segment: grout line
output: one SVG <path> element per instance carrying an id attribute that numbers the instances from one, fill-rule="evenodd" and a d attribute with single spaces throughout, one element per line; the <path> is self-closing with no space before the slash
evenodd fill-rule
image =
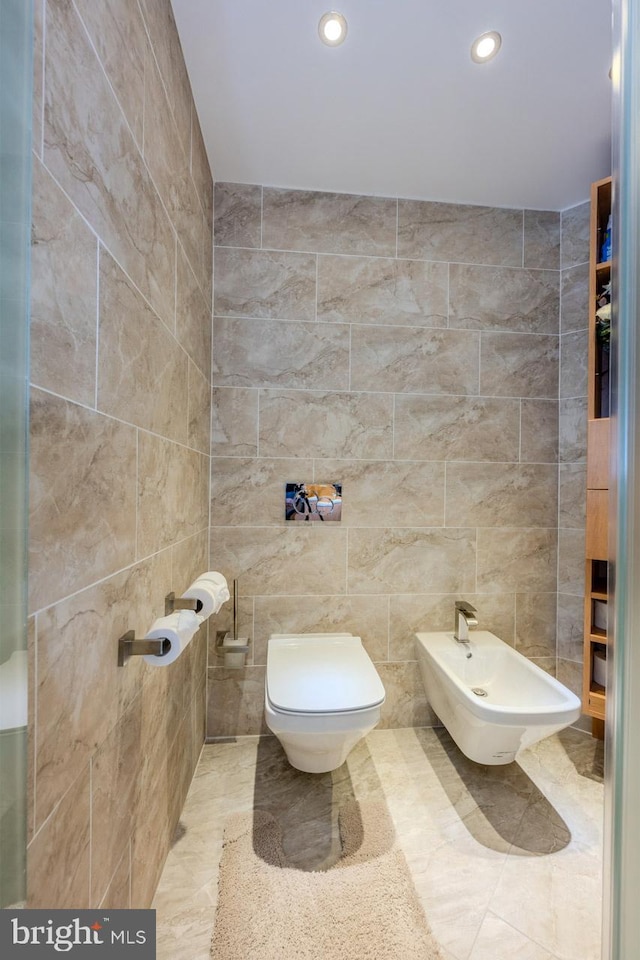
<path id="1" fill-rule="evenodd" d="M 134 429 L 163 441 L 174 445 L 193 454 L 197 454 L 203 457 L 207 457 L 206 453 L 197 448 L 154 431 L 134 422 L 127 421 L 99 409 L 97 410 L 85 403 L 72 399 L 41 386 L 36 383 L 31 383 L 32 388 L 44 394 L 54 397 L 81 409 L 88 411 L 93 414 Z"/>

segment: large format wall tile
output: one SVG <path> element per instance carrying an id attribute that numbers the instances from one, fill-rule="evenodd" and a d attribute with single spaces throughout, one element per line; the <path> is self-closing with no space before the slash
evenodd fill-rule
<path id="1" fill-rule="evenodd" d="M 346 593 L 346 531 L 326 525 L 291 523 L 280 527 L 218 527 L 212 529 L 211 552 L 217 566 L 229 582 L 238 577 L 241 595 L 309 595 L 342 594 Z"/>
<path id="2" fill-rule="evenodd" d="M 588 331 L 585 329 L 562 335 L 560 339 L 560 397 L 583 397 L 587 395 L 588 387 L 587 362 L 588 350 Z"/>
<path id="3" fill-rule="evenodd" d="M 556 624 L 557 614 L 557 595 L 554 591 L 549 593 L 525 593 L 516 595 L 516 648 L 519 653 L 530 658 L 555 657 L 557 634 Z"/>
<path id="4" fill-rule="evenodd" d="M 447 325 L 448 306 L 447 301 L 448 271 L 446 264 L 378 258 L 319 256 L 318 261 L 318 319 L 323 320 L 365 323 L 375 323 L 441 327 Z"/>
<path id="5" fill-rule="evenodd" d="M 173 830 L 177 824 L 188 786 L 189 768 L 194 769 L 193 758 L 188 740 L 189 718 L 185 717 L 172 738 L 165 741 L 160 750 L 150 757 L 153 776 L 145 776 L 140 783 L 139 815 L 132 841 L 132 860 L 131 893 L 133 907 L 151 903 L 165 859 L 170 848 Z"/>
<path id="6" fill-rule="evenodd" d="M 258 447 L 258 405 L 259 391 L 253 389 L 231 388 L 214 388 L 212 392 L 212 425 L 211 448 L 212 455 L 225 456 L 256 456 Z"/>
<path id="7" fill-rule="evenodd" d="M 564 211 L 561 215 L 562 227 L 561 258 L 561 269 L 565 269 L 589 261 L 590 225 L 590 201 Z"/>
<path id="8" fill-rule="evenodd" d="M 407 662 L 381 663 L 377 668 L 385 689 L 386 697 L 381 712 L 380 728 L 414 727 L 432 726 L 440 723 L 429 706 L 417 663 L 409 661 Z"/>
<path id="9" fill-rule="evenodd" d="M 180 140 L 179 130 L 170 111 L 161 77 L 158 71 L 154 54 L 149 50 L 145 67 L 145 90 L 144 157 L 152 178 L 190 263 L 202 284 L 202 264 L 201 260 L 204 225 L 201 205 L 189 170 L 190 146 L 185 149 Z"/>
<path id="10" fill-rule="evenodd" d="M 523 266 L 527 268 L 534 268 L 556 270 L 560 269 L 560 246 L 561 242 L 560 223 L 560 213 L 553 211 L 524 210 L 524 251 Z"/>
<path id="11" fill-rule="evenodd" d="M 263 244 L 265 248 L 359 255 L 396 256 L 396 201 L 377 197 L 272 188 L 265 188 L 263 192 Z"/>
<path id="12" fill-rule="evenodd" d="M 135 549 L 135 511 L 136 441 L 134 428 L 34 389 L 31 405 L 30 562 L 30 609 L 36 610 L 48 605 L 87 585 L 112 573 L 133 561 Z"/>
<path id="13" fill-rule="evenodd" d="M 582 596 L 573 596 L 565 594 L 558 594 L 558 656 L 565 659 L 582 662 L 584 649 L 584 600 Z"/>
<path id="14" fill-rule="evenodd" d="M 416 660 L 415 637 L 416 632 L 452 631 L 455 623 L 455 601 L 466 600 L 476 608 L 480 628 L 493 632 L 506 643 L 513 645 L 515 633 L 515 594 L 495 595 L 479 595 L 461 591 L 453 594 L 415 595 L 398 594 L 390 598 L 390 619 L 389 660 Z"/>
<path id="15" fill-rule="evenodd" d="M 357 390 L 422 393 L 478 394 L 479 352 L 479 334 L 469 332 L 398 327 L 357 325 L 352 328 L 351 388 Z"/>
<path id="16" fill-rule="evenodd" d="M 548 593 L 556 590 L 557 562 L 557 529 L 479 528 L 478 533 L 478 588 L 480 592 L 497 593 L 508 591 Z"/>
<path id="17" fill-rule="evenodd" d="M 558 474 L 556 465 L 537 464 L 531 465 L 480 463 L 451 463 L 447 465 L 446 486 L 446 522 L 457 526 L 462 525 L 484 527 L 522 526 L 527 527 L 552 527 L 556 524 L 558 512 Z"/>
<path id="18" fill-rule="evenodd" d="M 155 315 L 108 253 L 101 249 L 100 262 L 99 335 L 100 367 L 98 385 L 98 406 L 101 411 L 173 439 L 186 442 L 188 413 L 188 358 L 171 334 Z"/>
<path id="19" fill-rule="evenodd" d="M 176 337 L 207 379 L 211 377 L 211 314 L 192 269 L 182 250 L 178 247 L 176 294 Z"/>
<path id="20" fill-rule="evenodd" d="M 117 666 L 117 640 L 130 628 L 142 637 L 163 611 L 165 594 L 172 588 L 170 552 L 166 551 L 38 614 L 37 678 L 38 686 L 36 777 L 36 820 L 38 827 L 47 819 L 58 800 L 88 762 L 93 752 L 138 694 L 147 667 L 140 658 L 133 659 L 124 669 Z M 74 703 L 73 711 L 68 710 L 70 701 Z"/>
<path id="21" fill-rule="evenodd" d="M 448 593 L 458 591 L 473 591 L 475 587 L 475 530 L 461 528 L 386 528 L 382 529 L 353 529 L 349 531 L 349 593 Z"/>
<path id="22" fill-rule="evenodd" d="M 139 146 L 142 142 L 144 103 L 144 82 L 145 58 L 148 41 L 139 7 L 128 0 L 109 0 L 99 5 L 90 0 L 77 0 L 76 5 L 127 120 Z"/>
<path id="23" fill-rule="evenodd" d="M 488 207 L 410 200 L 400 200 L 398 204 L 398 256 L 417 259 L 518 266 L 522 265 L 523 211 Z"/>
<path id="24" fill-rule="evenodd" d="M 216 182 L 214 188 L 214 237 L 216 245 L 223 247 L 235 247 L 256 248 L 261 246 L 262 186 L 254 185 Z"/>
<path id="25" fill-rule="evenodd" d="M 190 152 L 192 99 L 189 80 L 173 15 L 171 0 L 139 0 L 156 61 L 160 71 L 171 109 L 179 133 L 181 145 L 186 155 Z"/>
<path id="26" fill-rule="evenodd" d="M 558 532 L 558 551 L 559 555 L 558 578 L 558 591 L 562 594 L 571 594 L 577 596 L 583 595 L 584 586 L 585 533 L 584 528 L 576 529 L 570 529 L 560 528 Z"/>
<path id="27" fill-rule="evenodd" d="M 228 248 L 217 248 L 215 257 L 214 300 L 215 313 L 220 316 L 238 316 L 313 321 L 316 317 L 315 303 L 316 287 L 316 258 L 309 254 Z"/>
<path id="28" fill-rule="evenodd" d="M 450 301 L 449 324 L 452 328 L 476 329 L 549 334 L 557 334 L 559 327 L 559 276 L 557 271 L 515 269 L 511 268 L 479 266 L 453 263 L 450 267 Z"/>
<path id="29" fill-rule="evenodd" d="M 164 596 L 172 589 L 179 593 L 209 565 L 208 508 L 211 391 L 212 181 L 169 0 L 140 1 L 37 0 L 34 117 L 35 175 L 32 350 L 33 364 L 30 569 L 31 617 L 29 907 L 149 907 L 204 738 L 207 627 L 202 628 L 176 663 L 157 671 L 135 657 L 123 668 L 117 667 L 117 640 L 129 628 L 141 637 L 164 610 Z"/>
<path id="30" fill-rule="evenodd" d="M 191 174 L 202 209 L 206 212 L 210 228 L 208 232 L 213 244 L 213 180 L 201 127 L 195 106 L 192 102 L 191 107 Z"/>
<path id="31" fill-rule="evenodd" d="M 208 569 L 209 543 L 209 533 L 206 528 L 190 537 L 176 543 L 171 547 L 172 570 L 171 589 L 178 595 L 182 594 L 202 573 Z"/>
<path id="32" fill-rule="evenodd" d="M 287 321 L 215 317 L 214 324 L 213 384 L 217 386 L 275 387 L 338 390 L 346 390 L 349 384 L 349 327 L 344 324 L 310 323 Z"/>
<path id="33" fill-rule="evenodd" d="M 314 391 L 303 392 L 270 390 L 261 392 L 259 410 L 259 448 L 261 456 L 342 457 L 348 456 L 358 459 L 389 458 L 392 451 L 392 397 L 381 394 L 329 393 Z"/>
<path id="34" fill-rule="evenodd" d="M 347 632 L 360 637 L 368 654 L 376 662 L 388 660 L 388 598 L 381 596 L 308 596 L 303 598 L 297 597 L 256 597 L 254 621 L 254 663 L 266 663 L 268 638 L 273 634 L 286 633 Z"/>
<path id="35" fill-rule="evenodd" d="M 133 137 L 108 84 L 72 4 L 58 1 L 47 6 L 44 162 L 73 202 L 166 322 L 173 322 L 175 255 L 171 227 Z M 96 127 L 95 116 L 100 116 L 100 124 Z"/>
<path id="36" fill-rule="evenodd" d="M 107 890 L 98 906 L 103 910 L 118 909 L 131 909 L 130 887 L 131 883 L 130 864 L 130 841 L 125 848 L 123 855 L 110 882 Z"/>
<path id="37" fill-rule="evenodd" d="M 393 461 L 318 460 L 315 466 L 315 479 L 342 482 L 342 523 L 348 526 L 362 527 L 399 526 L 410 520 L 412 526 L 431 526 L 443 525 L 445 488 L 444 484 L 445 470 L 443 463 Z"/>
<path id="38" fill-rule="evenodd" d="M 139 472 L 138 479 L 137 550 L 139 559 L 170 545 L 177 540 L 193 535 L 208 525 L 208 458 L 198 452 L 141 431 L 138 443 Z"/>
<path id="39" fill-rule="evenodd" d="M 589 305 L 589 264 L 585 263 L 562 271 L 561 276 L 561 333 L 567 333 L 583 329 L 588 325 Z"/>
<path id="40" fill-rule="evenodd" d="M 521 404 L 521 440 L 520 459 L 524 462 L 547 462 L 556 463 L 558 459 L 558 449 L 559 413 L 557 400 L 531 399 L 522 399 Z"/>
<path id="41" fill-rule="evenodd" d="M 580 397 L 559 400 L 559 462 L 564 463 L 586 461 L 587 437 L 587 402 L 586 397 Z"/>
<path id="42" fill-rule="evenodd" d="M 89 406 L 95 405 L 97 320 L 96 313 L 97 283 L 97 242 L 95 237 L 39 161 L 33 160 L 33 216 L 31 262 L 31 380 L 43 388 Z"/>
<path id="43" fill-rule="evenodd" d="M 210 450 L 211 422 L 211 389 L 209 381 L 202 373 L 199 368 L 189 359 L 188 368 L 188 444 L 203 453 L 208 455 Z"/>
<path id="44" fill-rule="evenodd" d="M 250 526 L 281 525 L 285 519 L 285 483 L 290 482 L 304 482 L 313 478 L 313 460 L 279 458 L 274 460 L 266 458 L 227 458 L 215 457 L 212 462 L 211 483 L 211 526 Z"/>
<path id="45" fill-rule="evenodd" d="M 140 778 L 133 773 L 139 770 L 142 762 L 142 714 L 139 706 L 140 696 L 123 717 L 111 730 L 96 752 L 92 762 L 92 842 L 91 847 L 92 901 L 100 902 L 124 852 L 128 847 L 139 802 Z M 105 831 L 105 824 L 109 824 L 109 831 Z"/>
<path id="46" fill-rule="evenodd" d="M 558 389 L 561 278 L 565 312 L 563 332 L 576 333 L 581 284 L 578 269 L 573 284 L 559 273 L 561 217 L 550 211 L 505 210 L 399 200 L 398 250 L 369 247 L 351 203 L 363 199 L 224 183 L 216 189 L 218 298 L 214 360 L 213 464 L 212 518 L 211 552 L 228 576 L 240 575 L 242 630 L 254 634 L 253 665 L 264 663 L 269 633 L 345 629 L 361 634 L 387 681 L 386 724 L 435 722 L 412 685 L 417 677 L 413 635 L 419 629 L 451 629 L 454 601 L 462 596 L 476 605 L 482 625 L 546 667 L 555 671 L 559 414 Z M 210 735 L 262 730 L 262 676 L 225 677 L 213 647 L 209 683 Z M 297 379 L 300 363 L 291 359 L 289 337 L 328 325 L 349 326 L 349 386 L 327 389 L 328 381 Z M 286 529 L 279 502 L 285 477 L 343 483 L 342 524 Z M 313 274 L 306 323 L 301 323 L 279 270 L 307 254 L 317 262 L 317 315 Z M 564 456 L 580 447 L 564 411 Z M 396 202 L 382 200 L 378 210 L 390 215 Z M 292 476 L 288 464 L 304 467 L 307 476 Z M 375 630 L 372 623 L 366 597 L 375 605 Z M 332 376 L 333 365 L 324 363 L 323 377 Z"/>
<path id="47" fill-rule="evenodd" d="M 555 398 L 558 394 L 559 339 L 555 336 L 532 335 L 516 333 L 500 333 L 482 332 L 481 340 L 480 393 L 496 396 L 514 396 L 530 398 Z"/>
<path id="48" fill-rule="evenodd" d="M 246 667 L 243 671 L 233 670 L 226 670 L 222 667 L 209 668 L 208 691 L 207 737 L 219 737 L 253 735 L 268 733 L 264 718 L 264 700 L 265 666 L 260 666 Z"/>
<path id="49" fill-rule="evenodd" d="M 398 459 L 514 461 L 518 459 L 519 441 L 520 401 L 511 399 L 470 398 L 461 396 L 433 397 L 412 395 L 395 397 L 394 432 L 394 455 Z"/>
<path id="50" fill-rule="evenodd" d="M 558 526 L 565 528 L 583 528 L 585 524 L 587 479 L 586 462 L 559 464 L 559 497 Z"/>
<path id="51" fill-rule="evenodd" d="M 51 909 L 52 899 L 58 909 L 86 909 L 90 907 L 90 824 L 91 820 L 90 769 L 88 764 L 61 800 L 53 815 L 32 841 L 27 852 L 27 895 L 29 907 L 33 909 Z"/>

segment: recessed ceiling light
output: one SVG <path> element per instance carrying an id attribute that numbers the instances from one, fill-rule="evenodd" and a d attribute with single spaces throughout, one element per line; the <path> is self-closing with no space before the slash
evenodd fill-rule
<path id="1" fill-rule="evenodd" d="M 496 56 L 501 46 L 502 39 L 500 34 L 495 31 L 489 31 L 477 38 L 473 43 L 471 47 L 471 57 L 474 62 L 479 63 L 484 63 Z"/>
<path id="2" fill-rule="evenodd" d="M 340 44 L 345 40 L 347 32 L 347 21 L 343 15 L 335 11 L 331 11 L 324 14 L 321 18 L 319 24 L 319 34 L 322 41 L 326 44 L 332 46 L 336 46 Z"/>

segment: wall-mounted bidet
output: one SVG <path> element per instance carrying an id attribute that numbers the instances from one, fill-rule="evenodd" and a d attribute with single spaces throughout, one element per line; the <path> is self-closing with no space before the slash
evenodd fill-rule
<path id="1" fill-rule="evenodd" d="M 452 632 L 416 633 L 416 653 L 424 686 L 430 705 L 464 754 L 477 763 L 494 765 L 512 762 L 518 751 L 574 723 L 581 714 L 580 700 L 568 688 L 488 631 L 473 630 L 466 641 L 459 642 Z"/>
<path id="2" fill-rule="evenodd" d="M 306 635 L 272 635 L 268 643 L 267 666 L 265 685 L 265 719 L 267 725 L 280 741 L 292 766 L 304 772 L 319 773 L 331 771 L 342 765 L 351 749 L 378 724 L 385 697 L 385 690 L 374 666 L 362 645 L 361 639 L 347 634 L 310 634 Z"/>

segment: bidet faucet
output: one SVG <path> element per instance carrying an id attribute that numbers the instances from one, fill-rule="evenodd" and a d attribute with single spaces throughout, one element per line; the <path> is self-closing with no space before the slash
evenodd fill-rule
<path id="1" fill-rule="evenodd" d="M 473 627 L 478 625 L 478 621 L 475 615 L 477 611 L 475 608 L 465 601 L 456 601 L 455 606 L 455 625 L 454 638 L 461 643 L 469 643 L 469 627 Z"/>

